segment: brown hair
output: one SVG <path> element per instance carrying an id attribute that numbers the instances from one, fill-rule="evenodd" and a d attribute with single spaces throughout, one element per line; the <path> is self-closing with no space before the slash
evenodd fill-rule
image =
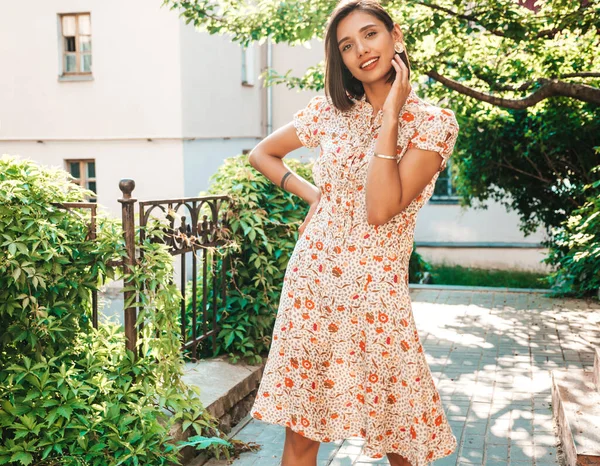
<path id="1" fill-rule="evenodd" d="M 348 94 L 354 98 L 361 98 L 365 93 L 363 85 L 358 79 L 354 78 L 344 63 L 337 45 L 337 28 L 340 21 L 354 11 L 362 11 L 371 15 L 383 22 L 388 32 L 393 31 L 394 21 L 377 0 L 341 0 L 333 11 L 328 21 L 325 39 L 325 92 L 331 99 L 334 106 L 342 111 L 350 110 L 354 105 Z M 408 67 L 410 76 L 410 66 L 407 51 L 399 54 L 403 62 Z M 396 70 L 392 67 L 385 82 L 390 83 L 395 80 Z"/>

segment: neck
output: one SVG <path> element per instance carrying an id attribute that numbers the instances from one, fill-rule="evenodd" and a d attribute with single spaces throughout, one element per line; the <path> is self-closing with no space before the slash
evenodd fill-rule
<path id="1" fill-rule="evenodd" d="M 367 102 L 372 106 L 374 114 L 378 114 L 376 113 L 383 108 L 383 105 L 391 88 L 391 84 L 385 83 L 378 83 L 366 84 L 362 83 L 364 88 Z"/>

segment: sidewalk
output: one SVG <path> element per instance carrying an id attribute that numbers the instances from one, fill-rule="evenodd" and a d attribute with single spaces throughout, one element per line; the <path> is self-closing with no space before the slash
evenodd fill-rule
<path id="1" fill-rule="evenodd" d="M 411 293 L 413 311 L 425 353 L 453 431 L 459 443 L 455 453 L 432 463 L 436 466 L 473 465 L 521 465 L 544 466 L 564 464 L 552 414 L 550 369 L 574 367 L 589 369 L 593 364 L 592 345 L 600 347 L 600 305 L 579 300 L 550 299 L 539 293 L 520 293 L 491 291 L 414 289 Z M 234 438 L 261 443 L 261 451 L 242 454 L 233 466 L 279 466 L 286 429 L 247 417 L 235 431 Z M 389 464 L 387 458 L 371 459 L 361 455 L 362 439 L 358 438 L 320 445 L 318 466 L 342 466 L 376 464 Z M 215 466 L 228 463 L 212 459 L 206 466 Z"/>

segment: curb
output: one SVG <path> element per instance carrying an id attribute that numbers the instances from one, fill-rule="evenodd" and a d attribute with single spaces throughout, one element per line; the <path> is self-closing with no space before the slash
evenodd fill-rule
<path id="1" fill-rule="evenodd" d="M 453 291 L 474 291 L 478 292 L 487 291 L 521 293 L 537 293 L 548 294 L 552 292 L 552 289 L 519 288 L 497 287 L 472 286 L 450 285 L 424 284 L 417 284 L 409 283 L 409 289 L 418 289 L 420 290 L 435 289 Z"/>

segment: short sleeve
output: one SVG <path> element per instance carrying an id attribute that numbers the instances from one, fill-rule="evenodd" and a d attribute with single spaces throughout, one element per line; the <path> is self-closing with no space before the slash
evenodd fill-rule
<path id="1" fill-rule="evenodd" d="M 314 148 L 320 144 L 320 137 L 322 133 L 322 117 L 323 109 L 327 104 L 325 96 L 314 96 L 309 102 L 305 108 L 296 112 L 293 117 L 293 126 L 295 127 L 298 138 L 305 147 Z"/>
<path id="2" fill-rule="evenodd" d="M 419 125 L 409 143 L 408 148 L 416 148 L 438 152 L 442 158 L 442 162 L 439 171 L 443 171 L 447 167 L 447 162 L 453 152 L 459 130 L 459 126 L 453 111 L 446 109 L 436 108 L 435 111 L 429 113 Z"/>

